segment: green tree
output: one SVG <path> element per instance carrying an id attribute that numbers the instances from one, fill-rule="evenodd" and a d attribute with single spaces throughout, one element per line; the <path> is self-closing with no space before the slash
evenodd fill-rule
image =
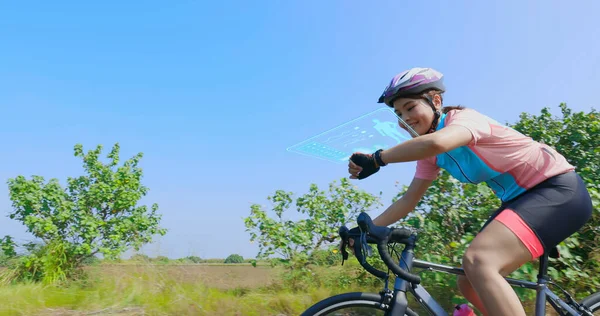
<path id="1" fill-rule="evenodd" d="M 119 146 L 117 142 L 107 156 L 108 162 L 104 163 L 99 160 L 102 146 L 84 153 L 82 145 L 78 144 L 74 148 L 74 155 L 82 159 L 85 175 L 73 178 L 67 178 L 67 185 L 64 189 L 56 178 L 46 182 L 42 176 L 34 176 L 30 179 L 20 176 L 8 180 L 9 193 L 13 208 L 9 217 L 22 223 L 32 235 L 42 241 L 42 249 L 23 258 L 18 277 L 37 280 L 44 279 L 52 270 L 61 272 L 53 278 L 64 279 L 86 259 L 97 254 L 102 254 L 105 258 L 114 259 L 131 247 L 137 250 L 143 245 L 152 241 L 153 236 L 166 234 L 166 230 L 159 227 L 161 216 L 157 214 L 158 205 L 154 203 L 150 209 L 145 206 L 138 206 L 139 200 L 147 194 L 148 188 L 141 184 L 142 170 L 138 165 L 143 155 L 139 153 L 120 165 Z M 55 257 L 61 254 L 60 261 Z"/>
<path id="2" fill-rule="evenodd" d="M 296 266 L 304 266 L 310 263 L 315 250 L 320 249 L 328 242 L 334 241 L 337 236 L 339 227 L 350 221 L 354 222 L 357 215 L 362 211 L 366 211 L 375 205 L 380 203 L 378 197 L 358 189 L 346 179 L 341 179 L 339 186 L 336 180 L 330 183 L 328 192 L 319 189 L 317 185 L 312 184 L 308 193 L 297 198 L 295 202 L 295 210 L 290 210 L 293 206 L 293 193 L 277 190 L 274 196 L 269 196 L 268 200 L 273 202 L 271 213 L 264 210 L 257 204 L 252 204 L 250 215 L 244 219 L 247 230 L 250 234 L 252 241 L 257 241 L 259 246 L 259 253 L 257 258 L 266 258 L 272 255 L 278 255 L 287 263 L 293 262 Z M 296 220 L 288 219 L 288 215 L 299 216 L 303 217 Z"/>
<path id="3" fill-rule="evenodd" d="M 560 103 L 561 116 L 553 117 L 548 108 L 544 108 L 539 115 L 521 114 L 520 119 L 516 124 L 512 125 L 513 128 L 537 140 L 555 148 L 566 157 L 569 163 L 576 167 L 576 171 L 584 180 L 592 198 L 594 210 L 591 220 L 586 224 L 582 230 L 569 238 L 559 246 L 561 258 L 553 260 L 553 265 L 550 269 L 555 279 L 559 279 L 562 284 L 568 287 L 579 289 L 581 294 L 589 294 L 596 288 L 600 287 L 600 277 L 597 277 L 600 272 L 600 171 L 600 118 L 600 113 L 593 108 L 588 112 L 574 112 L 564 103 Z"/>
<path id="4" fill-rule="evenodd" d="M 15 250 L 16 245 L 13 240 L 11 236 L 6 235 L 5 237 L 1 238 L 0 239 L 0 267 L 2 267 L 9 266 L 10 262 L 14 260 L 17 254 Z"/>
<path id="5" fill-rule="evenodd" d="M 224 261 L 224 263 L 228 264 L 233 263 L 244 263 L 244 260 L 242 256 L 238 254 L 230 254 Z"/>
<path id="6" fill-rule="evenodd" d="M 1 254 L 6 258 L 16 257 L 15 245 L 16 246 L 11 236 L 6 235 L 6 236 L 0 239 L 0 250 L 1 250 L 0 254 Z"/>

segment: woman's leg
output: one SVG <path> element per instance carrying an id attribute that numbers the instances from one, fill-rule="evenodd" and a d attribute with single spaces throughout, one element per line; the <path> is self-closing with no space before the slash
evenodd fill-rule
<path id="1" fill-rule="evenodd" d="M 544 251 L 544 245 L 550 249 L 582 227 L 591 217 L 593 207 L 584 182 L 576 173 L 570 172 L 550 178 L 530 189 L 517 199 L 503 205 L 491 217 L 465 253 L 463 265 L 467 276 L 459 279 L 459 288 L 470 302 L 487 315 L 524 315 L 523 309 L 513 289 L 503 278 L 517 269 L 523 264 L 542 255 Z"/>
<path id="2" fill-rule="evenodd" d="M 473 288 L 467 277 L 462 275 L 458 277 L 457 282 L 459 290 L 466 299 L 478 310 L 484 315 L 488 315 L 482 302 L 477 294 Z"/>
<path id="3" fill-rule="evenodd" d="M 532 256 L 529 250 L 513 232 L 497 220 L 493 220 L 473 241 L 465 253 L 463 260 L 463 267 L 467 277 L 459 280 L 459 287 L 467 299 L 485 315 L 525 315 L 523 307 L 513 289 L 503 277 L 511 273 L 527 262 L 532 260 Z"/>

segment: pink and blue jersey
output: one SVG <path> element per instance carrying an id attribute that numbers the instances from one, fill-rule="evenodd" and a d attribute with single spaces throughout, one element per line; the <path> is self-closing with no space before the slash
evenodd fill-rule
<path id="1" fill-rule="evenodd" d="M 539 143 L 511 128 L 503 125 L 472 109 L 452 110 L 441 116 L 437 130 L 452 125 L 458 125 L 467 128 L 471 133 L 472 139 L 469 144 L 436 156 L 417 161 L 416 178 L 432 180 L 436 178 L 440 169 L 444 169 L 461 182 L 466 183 L 487 183 L 498 197 L 503 201 L 509 201 L 541 182 L 556 175 L 565 173 L 574 169 L 561 154 L 555 151 L 552 147 Z"/>

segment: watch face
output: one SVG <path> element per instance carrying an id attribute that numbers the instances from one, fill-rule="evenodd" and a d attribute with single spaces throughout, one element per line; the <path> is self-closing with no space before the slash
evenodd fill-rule
<path id="1" fill-rule="evenodd" d="M 287 148 L 288 151 L 341 164 L 347 163 L 349 158 L 354 152 L 371 153 L 379 149 L 386 149 L 412 138 L 410 134 L 398 125 L 402 123 L 391 108 L 386 107 L 373 111 L 329 130 L 319 133 L 299 143 Z"/>

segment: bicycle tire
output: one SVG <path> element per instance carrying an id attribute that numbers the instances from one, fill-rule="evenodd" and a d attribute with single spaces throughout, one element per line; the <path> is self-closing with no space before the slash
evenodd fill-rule
<path id="1" fill-rule="evenodd" d="M 350 292 L 336 295 L 322 300 L 314 304 L 301 314 L 301 316 L 316 316 L 329 315 L 328 313 L 334 312 L 343 308 L 363 307 L 365 308 L 383 311 L 385 312 L 386 310 L 381 303 L 384 299 L 383 295 L 374 293 L 362 292 Z M 412 316 L 419 316 L 407 307 L 405 315 Z"/>
<path id="2" fill-rule="evenodd" d="M 596 293 L 591 295 L 583 299 L 580 303 L 580 304 L 585 306 L 590 309 L 592 313 L 600 311 L 600 291 Z"/>

